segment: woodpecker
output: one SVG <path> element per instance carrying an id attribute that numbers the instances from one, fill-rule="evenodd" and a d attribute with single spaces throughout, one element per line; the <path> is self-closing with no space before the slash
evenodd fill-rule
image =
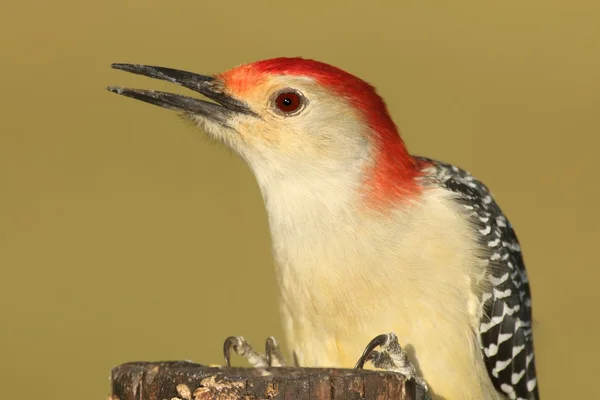
<path id="1" fill-rule="evenodd" d="M 457 166 L 409 154 L 383 100 L 372 85 L 334 66 L 305 58 L 276 58 L 244 64 L 210 77 L 176 69 L 136 64 L 112 64 L 113 68 L 171 82 L 201 94 L 212 101 L 157 91 L 108 87 L 113 92 L 179 112 L 210 136 L 226 144 L 245 160 L 256 177 L 267 209 L 286 340 L 300 366 L 350 368 L 368 363 L 424 379 L 433 399 L 458 400 L 540 399 L 534 359 L 531 295 L 521 249 L 515 232 L 485 184 Z M 232 337 L 229 344 L 256 364 L 263 362 L 240 337 Z M 285 363 L 272 339 L 269 365 Z"/>

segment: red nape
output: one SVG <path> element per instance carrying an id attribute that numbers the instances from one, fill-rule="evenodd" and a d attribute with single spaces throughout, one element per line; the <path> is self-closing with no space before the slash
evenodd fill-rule
<path id="1" fill-rule="evenodd" d="M 415 179 L 423 167 L 409 154 L 387 109 L 385 102 L 376 92 L 375 88 L 363 80 L 336 67 L 314 60 L 299 58 L 275 58 L 242 65 L 220 75 L 226 83 L 227 87 L 238 95 L 255 86 L 269 75 L 289 75 L 309 77 L 343 97 L 363 115 L 366 123 L 374 133 L 377 155 L 367 183 L 369 200 L 376 205 L 381 205 L 419 193 L 419 187 Z"/>

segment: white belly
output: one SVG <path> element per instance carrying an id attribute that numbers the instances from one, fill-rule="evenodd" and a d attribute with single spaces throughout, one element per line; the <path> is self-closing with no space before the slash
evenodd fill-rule
<path id="1" fill-rule="evenodd" d="M 438 399 L 453 400 L 498 400 L 503 398 L 494 389 L 483 362 L 477 332 L 481 309 L 478 300 L 479 292 L 472 282 L 479 282 L 483 270 L 471 228 L 446 201 L 443 194 L 433 193 L 423 204 L 423 211 L 413 208 L 406 214 L 399 213 L 365 223 L 354 216 L 351 221 L 335 221 L 324 224 L 309 234 L 301 233 L 302 226 L 280 226 L 271 221 L 285 329 L 288 345 L 303 366 L 353 367 L 370 340 L 382 333 L 395 332 L 405 350 Z"/>
<path id="2" fill-rule="evenodd" d="M 393 332 L 397 334 L 401 345 L 433 391 L 433 399 L 458 400 L 496 400 L 503 399 L 494 389 L 483 363 L 477 339 L 465 321 L 458 323 L 452 320 L 449 315 L 433 311 L 431 305 L 424 301 L 416 301 L 414 309 L 408 312 L 400 306 L 395 308 L 393 304 L 379 305 L 379 307 L 365 307 L 364 321 L 357 320 L 357 316 L 340 316 L 342 321 L 352 321 L 347 324 L 301 313 L 297 315 L 284 310 L 288 346 L 295 352 L 301 366 L 353 368 L 368 342 L 381 333 Z"/>
<path id="3" fill-rule="evenodd" d="M 301 365 L 352 368 L 371 339 L 382 333 L 394 332 L 416 366 L 433 391 L 436 399 L 455 400 L 499 400 L 503 398 L 494 390 L 483 361 L 476 333 L 481 311 L 478 301 L 480 289 L 472 282 L 479 282 L 483 271 L 477 241 L 467 220 L 449 199 L 450 193 L 442 190 L 432 190 L 424 193 L 420 201 L 381 215 L 360 209 L 346 209 L 341 199 L 332 195 L 329 202 L 318 202 L 313 198 L 322 192 L 316 191 L 301 199 L 284 192 L 273 191 L 267 206 L 276 261 L 284 324 L 288 347 L 295 352 Z M 321 206 L 336 200 L 342 204 L 335 208 Z"/>

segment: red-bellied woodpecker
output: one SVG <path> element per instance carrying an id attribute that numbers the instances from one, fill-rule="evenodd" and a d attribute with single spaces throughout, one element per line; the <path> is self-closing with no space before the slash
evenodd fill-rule
<path id="1" fill-rule="evenodd" d="M 111 91 L 183 113 L 214 138 L 227 144 L 249 164 L 260 186 L 269 217 L 286 339 L 301 366 L 349 367 L 371 361 L 375 366 L 399 371 L 411 377 L 424 376 L 434 399 L 459 400 L 503 399 L 539 399 L 534 358 L 530 291 L 518 240 L 510 224 L 483 183 L 458 167 L 408 153 L 382 99 L 368 83 L 331 65 L 300 58 L 276 58 L 240 66 L 212 77 L 179 70 L 134 64 L 113 64 L 114 68 L 176 83 L 204 95 L 215 102 L 162 92 L 110 87 Z M 264 365 L 264 357 L 254 352 L 241 337 L 231 337 L 228 343 L 255 365 Z M 269 339 L 268 364 L 284 363 L 273 340 Z M 362 349 L 375 337 L 363 356 Z"/>

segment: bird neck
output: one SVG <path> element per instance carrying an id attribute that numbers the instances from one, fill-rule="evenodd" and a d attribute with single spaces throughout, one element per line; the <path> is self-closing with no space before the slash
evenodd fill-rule
<path id="1" fill-rule="evenodd" d="M 423 165 L 408 153 L 401 139 L 395 131 L 383 141 L 381 134 L 374 142 L 374 146 L 356 147 L 356 153 L 342 162 L 309 162 L 295 163 L 289 159 L 273 157 L 248 159 L 261 189 L 273 233 L 280 231 L 296 231 L 305 225 L 316 226 L 339 226 L 347 220 L 350 224 L 361 214 L 371 215 L 373 211 L 385 213 L 420 195 L 421 189 L 417 178 L 422 172 Z"/>
<path id="2" fill-rule="evenodd" d="M 278 278 L 293 282 L 300 269 L 309 274 L 313 269 L 316 277 L 324 265 L 332 265 L 339 262 L 330 258 L 335 254 L 348 252 L 339 247 L 345 244 L 338 239 L 352 237 L 360 228 L 362 216 L 359 209 L 361 196 L 359 178 L 353 175 L 355 171 L 338 171 L 339 175 L 335 178 L 325 175 L 319 178 L 306 174 L 301 178 L 292 179 L 288 178 L 260 185 L 267 211 L 274 255 L 278 266 Z"/>
<path id="3" fill-rule="evenodd" d="M 387 208 L 396 203 L 418 196 L 421 191 L 417 178 L 421 175 L 425 165 L 420 161 L 409 154 L 404 143 L 395 127 L 391 123 L 389 126 L 376 130 L 373 135 L 374 140 L 373 163 L 367 171 L 364 185 L 367 202 L 370 206 L 380 208 Z"/>
<path id="4" fill-rule="evenodd" d="M 285 225 L 285 229 L 295 229 L 298 225 L 323 223 L 327 224 L 332 220 L 339 220 L 342 216 L 353 212 L 361 200 L 362 195 L 360 190 L 361 182 L 361 172 L 359 168 L 336 168 L 331 165 L 326 172 L 310 166 L 306 168 L 298 168 L 294 173 L 279 176 L 275 174 L 264 176 L 256 175 L 258 180 L 270 220 L 274 225 L 281 226 Z"/>

